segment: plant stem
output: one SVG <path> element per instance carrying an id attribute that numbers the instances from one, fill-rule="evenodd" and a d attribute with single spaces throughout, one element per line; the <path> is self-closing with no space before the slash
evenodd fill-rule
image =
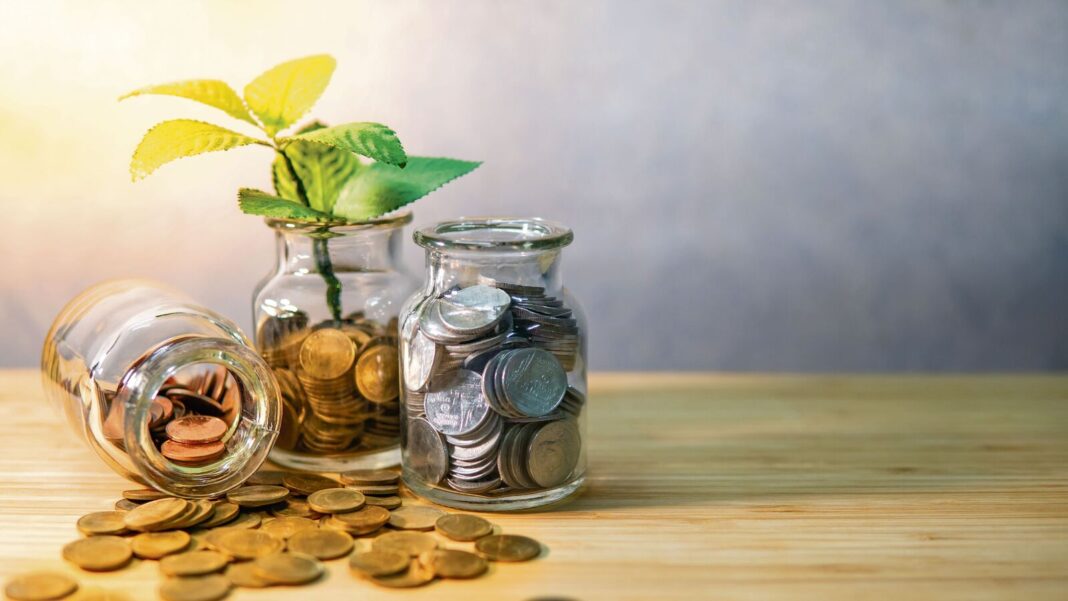
<path id="1" fill-rule="evenodd" d="M 342 316 L 341 297 L 341 284 L 334 272 L 329 250 L 328 228 L 324 228 L 319 232 L 325 236 L 313 239 L 313 252 L 319 273 L 327 285 L 326 301 L 334 321 L 340 321 Z M 287 168 L 297 185 L 297 192 L 305 206 L 310 206 L 305 188 L 295 169 L 291 159 L 281 148 L 276 147 L 277 152 L 282 156 Z"/>

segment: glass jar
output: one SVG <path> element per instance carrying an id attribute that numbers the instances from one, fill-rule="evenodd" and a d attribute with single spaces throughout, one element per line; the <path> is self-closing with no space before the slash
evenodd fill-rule
<path id="1" fill-rule="evenodd" d="M 586 321 L 580 306 L 562 285 L 560 262 L 562 249 L 574 239 L 571 230 L 540 219 L 479 219 L 446 221 L 415 232 L 415 242 L 426 249 L 427 284 L 406 302 L 401 319 L 402 402 L 405 430 L 402 444 L 404 481 L 411 490 L 433 502 L 462 509 L 500 511 L 528 509 L 561 500 L 579 490 L 585 479 Z"/>
<path id="2" fill-rule="evenodd" d="M 275 269 L 261 281 L 254 293 L 253 306 L 258 350 L 275 371 L 283 401 L 283 431 L 270 456 L 274 462 L 293 469 L 333 472 L 398 465 L 400 423 L 397 340 L 397 317 L 402 303 L 417 285 L 415 279 L 398 265 L 402 230 L 413 219 L 408 211 L 392 216 L 355 224 L 311 224 L 282 220 L 266 220 L 276 235 L 277 260 Z"/>
<path id="3" fill-rule="evenodd" d="M 45 340 L 41 363 L 46 396 L 65 413 L 71 426 L 110 467 L 122 475 L 177 497 L 214 497 L 240 484 L 262 464 L 277 434 L 280 421 L 278 391 L 270 369 L 252 348 L 251 343 L 232 322 L 192 302 L 184 295 L 160 284 L 135 279 L 101 283 L 76 296 L 57 316 Z"/>

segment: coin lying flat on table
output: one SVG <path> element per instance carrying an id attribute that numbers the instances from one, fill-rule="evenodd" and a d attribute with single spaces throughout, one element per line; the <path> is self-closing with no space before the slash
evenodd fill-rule
<path id="1" fill-rule="evenodd" d="M 450 549 L 438 549 L 429 552 L 420 559 L 424 563 L 431 566 L 435 575 L 444 578 L 468 579 L 477 577 L 486 572 L 488 564 L 484 558 L 466 551 Z"/>
<path id="2" fill-rule="evenodd" d="M 263 588 L 271 585 L 272 583 L 260 577 L 256 574 L 254 562 L 242 562 L 229 564 L 225 572 L 225 576 L 229 579 L 234 586 L 245 588 Z"/>
<path id="3" fill-rule="evenodd" d="M 436 549 L 438 545 L 434 537 L 425 533 L 417 532 L 396 531 L 384 533 L 373 540 L 372 545 L 373 550 L 398 550 L 406 553 L 411 557 L 416 557 L 426 552 Z"/>
<path id="4" fill-rule="evenodd" d="M 115 510 L 122 511 L 129 511 L 134 509 L 141 504 L 127 499 L 123 498 L 116 501 L 114 506 Z"/>
<path id="5" fill-rule="evenodd" d="M 390 512 L 382 507 L 372 506 L 365 506 L 359 510 L 335 515 L 324 519 L 325 525 L 329 527 L 339 529 L 356 536 L 369 534 L 383 527 L 390 520 Z"/>
<path id="6" fill-rule="evenodd" d="M 280 517 L 264 523 L 259 530 L 265 532 L 271 535 L 284 540 L 288 539 L 298 532 L 305 530 L 314 530 L 318 529 L 318 523 L 307 518 L 297 517 Z"/>
<path id="7" fill-rule="evenodd" d="M 391 512 L 389 523 L 392 527 L 407 530 L 420 530 L 424 531 L 433 530 L 436 522 L 445 512 L 436 508 L 425 506 L 403 506 Z"/>
<path id="8" fill-rule="evenodd" d="M 216 551 L 206 550 L 192 551 L 166 556 L 160 560 L 159 565 L 162 572 L 169 576 L 198 576 L 222 571 L 229 562 L 229 558 L 225 555 Z"/>
<path id="9" fill-rule="evenodd" d="M 254 473 L 246 482 L 247 485 L 269 485 L 282 486 L 285 473 L 286 472 L 270 470 L 261 470 Z"/>
<path id="10" fill-rule="evenodd" d="M 541 551 L 540 543 L 528 537 L 517 535 L 502 534 L 486 536 L 476 541 L 475 546 L 476 550 L 487 558 L 495 561 L 514 562 L 530 560 L 539 555 Z"/>
<path id="11" fill-rule="evenodd" d="M 411 559 L 407 552 L 395 549 L 381 548 L 353 554 L 350 558 L 349 565 L 352 570 L 362 576 L 368 577 L 375 576 L 386 576 L 396 574 L 407 569 Z"/>
<path id="12" fill-rule="evenodd" d="M 239 511 L 239 506 L 234 503 L 226 501 L 219 501 L 214 504 L 212 513 L 207 520 L 199 524 L 199 527 L 207 529 L 217 527 L 228 523 L 237 518 Z"/>
<path id="13" fill-rule="evenodd" d="M 259 577 L 274 584 L 291 585 L 298 585 L 308 583 L 317 579 L 321 576 L 324 570 L 322 563 L 313 557 L 299 553 L 281 552 L 257 558 L 253 563 L 254 573 Z"/>
<path id="14" fill-rule="evenodd" d="M 293 497 L 289 497 L 284 501 L 284 505 L 280 506 L 272 507 L 270 511 L 271 515 L 275 517 L 299 517 L 311 519 L 318 519 L 321 515 L 310 508 L 306 500 Z"/>
<path id="15" fill-rule="evenodd" d="M 133 556 L 129 543 L 124 538 L 108 535 L 101 535 L 82 539 L 68 544 L 64 547 L 62 552 L 63 558 L 83 569 L 91 571 L 109 571 L 121 568 L 127 564 Z"/>
<path id="16" fill-rule="evenodd" d="M 343 484 L 350 485 L 383 485 L 394 484 L 398 482 L 400 477 L 399 473 L 391 470 L 379 469 L 377 470 L 368 469 L 364 470 L 352 470 L 340 473 L 340 480 Z"/>
<path id="17" fill-rule="evenodd" d="M 317 529 L 298 532 L 288 539 L 288 547 L 290 551 L 309 555 L 319 559 L 326 560 L 333 559 L 347 555 L 353 548 L 354 542 L 351 536 L 344 531 L 328 529 Z"/>
<path id="18" fill-rule="evenodd" d="M 230 580 L 219 573 L 206 576 L 167 579 L 159 587 L 160 596 L 166 601 L 217 601 L 223 598 L 229 593 L 231 586 Z"/>
<path id="19" fill-rule="evenodd" d="M 240 560 L 254 559 L 268 554 L 280 551 L 284 548 L 285 542 L 265 532 L 257 530 L 230 530 L 209 539 L 210 544 L 220 551 Z"/>
<path id="20" fill-rule="evenodd" d="M 287 498 L 290 492 L 289 489 L 280 486 L 264 485 L 257 485 L 253 486 L 244 486 L 231 491 L 227 493 L 227 499 L 231 502 L 243 507 L 260 507 L 275 504 Z"/>
<path id="21" fill-rule="evenodd" d="M 438 518 L 435 523 L 435 530 L 453 540 L 468 542 L 490 535 L 493 531 L 493 526 L 489 521 L 477 516 L 466 514 L 446 514 Z"/>
<path id="22" fill-rule="evenodd" d="M 153 501 L 170 497 L 166 493 L 153 489 L 149 489 L 136 489 L 126 490 L 122 492 L 123 498 L 136 502 L 144 502 Z"/>
<path id="23" fill-rule="evenodd" d="M 326 477 L 313 474 L 286 473 L 283 479 L 283 485 L 294 493 L 306 496 L 311 494 L 319 490 L 338 487 L 338 482 Z"/>
<path id="24" fill-rule="evenodd" d="M 407 569 L 397 574 L 385 576 L 372 576 L 367 579 L 378 585 L 390 588 L 411 588 L 425 585 L 434 580 L 434 573 L 432 568 L 423 564 L 418 561 L 411 561 Z"/>
<path id="25" fill-rule="evenodd" d="M 402 501 L 400 497 L 396 496 L 387 496 L 383 497 L 375 496 L 365 496 L 365 502 L 367 506 L 375 506 L 390 510 L 396 509 L 402 505 Z"/>
<path id="26" fill-rule="evenodd" d="M 345 513 L 357 510 L 364 506 L 365 498 L 363 494 L 355 490 L 347 488 L 332 488 L 319 490 L 309 495 L 307 499 L 308 504 L 311 509 L 320 513 L 327 514 Z"/>
<path id="27" fill-rule="evenodd" d="M 41 571 L 17 575 L 10 579 L 5 586 L 4 591 L 5 596 L 14 601 L 51 601 L 65 597 L 73 593 L 78 587 L 78 582 L 62 573 Z"/>
<path id="28" fill-rule="evenodd" d="M 121 534 L 127 530 L 124 519 L 125 512 L 119 511 L 103 511 L 90 513 L 83 516 L 77 521 L 77 527 L 80 532 L 86 535 Z"/>
<path id="29" fill-rule="evenodd" d="M 190 535 L 184 531 L 176 530 L 164 532 L 148 532 L 139 534 L 131 539 L 130 543 L 134 556 L 145 559 L 159 559 L 169 555 L 183 551 L 189 546 L 191 539 Z"/>

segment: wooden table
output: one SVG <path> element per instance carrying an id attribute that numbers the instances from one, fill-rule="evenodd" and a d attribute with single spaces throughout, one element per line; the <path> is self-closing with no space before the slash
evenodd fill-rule
<path id="1" fill-rule="evenodd" d="M 238 590 L 230 599 L 408 599 L 517 600 L 554 595 L 586 600 L 601 599 L 1068 599 L 1068 378 L 1047 376 L 890 377 L 604 374 L 591 378 L 590 483 L 580 499 L 548 513 L 489 516 L 506 531 L 534 536 L 550 548 L 545 557 L 525 564 L 493 566 L 491 575 L 473 582 L 440 581 L 417 591 L 388 591 L 354 580 L 343 561 L 330 562 L 328 578 L 309 589 Z M 104 467 L 69 431 L 42 399 L 36 371 L 0 371 L 0 579 L 29 569 L 52 568 L 74 573 L 84 586 L 123 590 L 133 599 L 154 599 L 158 567 L 144 561 L 112 574 L 87 574 L 65 565 L 58 556 L 62 545 L 78 536 L 73 523 L 81 513 L 109 508 L 127 483 Z"/>

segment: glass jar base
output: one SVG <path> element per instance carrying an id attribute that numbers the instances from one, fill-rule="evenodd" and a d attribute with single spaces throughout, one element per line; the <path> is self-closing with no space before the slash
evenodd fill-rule
<path id="1" fill-rule="evenodd" d="M 341 472 L 358 469 L 381 469 L 395 467 L 400 464 L 400 446 L 392 446 L 372 451 L 348 454 L 330 455 L 316 455 L 287 451 L 275 448 L 271 452 L 269 457 L 270 461 L 279 466 L 295 470 L 314 472 Z"/>
<path id="2" fill-rule="evenodd" d="M 402 474 L 402 478 L 407 488 L 422 498 L 437 504 L 458 509 L 487 512 L 514 512 L 535 509 L 543 510 L 549 505 L 559 503 L 578 494 L 585 484 L 585 475 L 581 476 L 566 484 L 550 489 L 525 492 L 498 497 L 492 496 L 467 494 L 427 485 L 421 481 L 419 477 L 405 469 Z"/>

